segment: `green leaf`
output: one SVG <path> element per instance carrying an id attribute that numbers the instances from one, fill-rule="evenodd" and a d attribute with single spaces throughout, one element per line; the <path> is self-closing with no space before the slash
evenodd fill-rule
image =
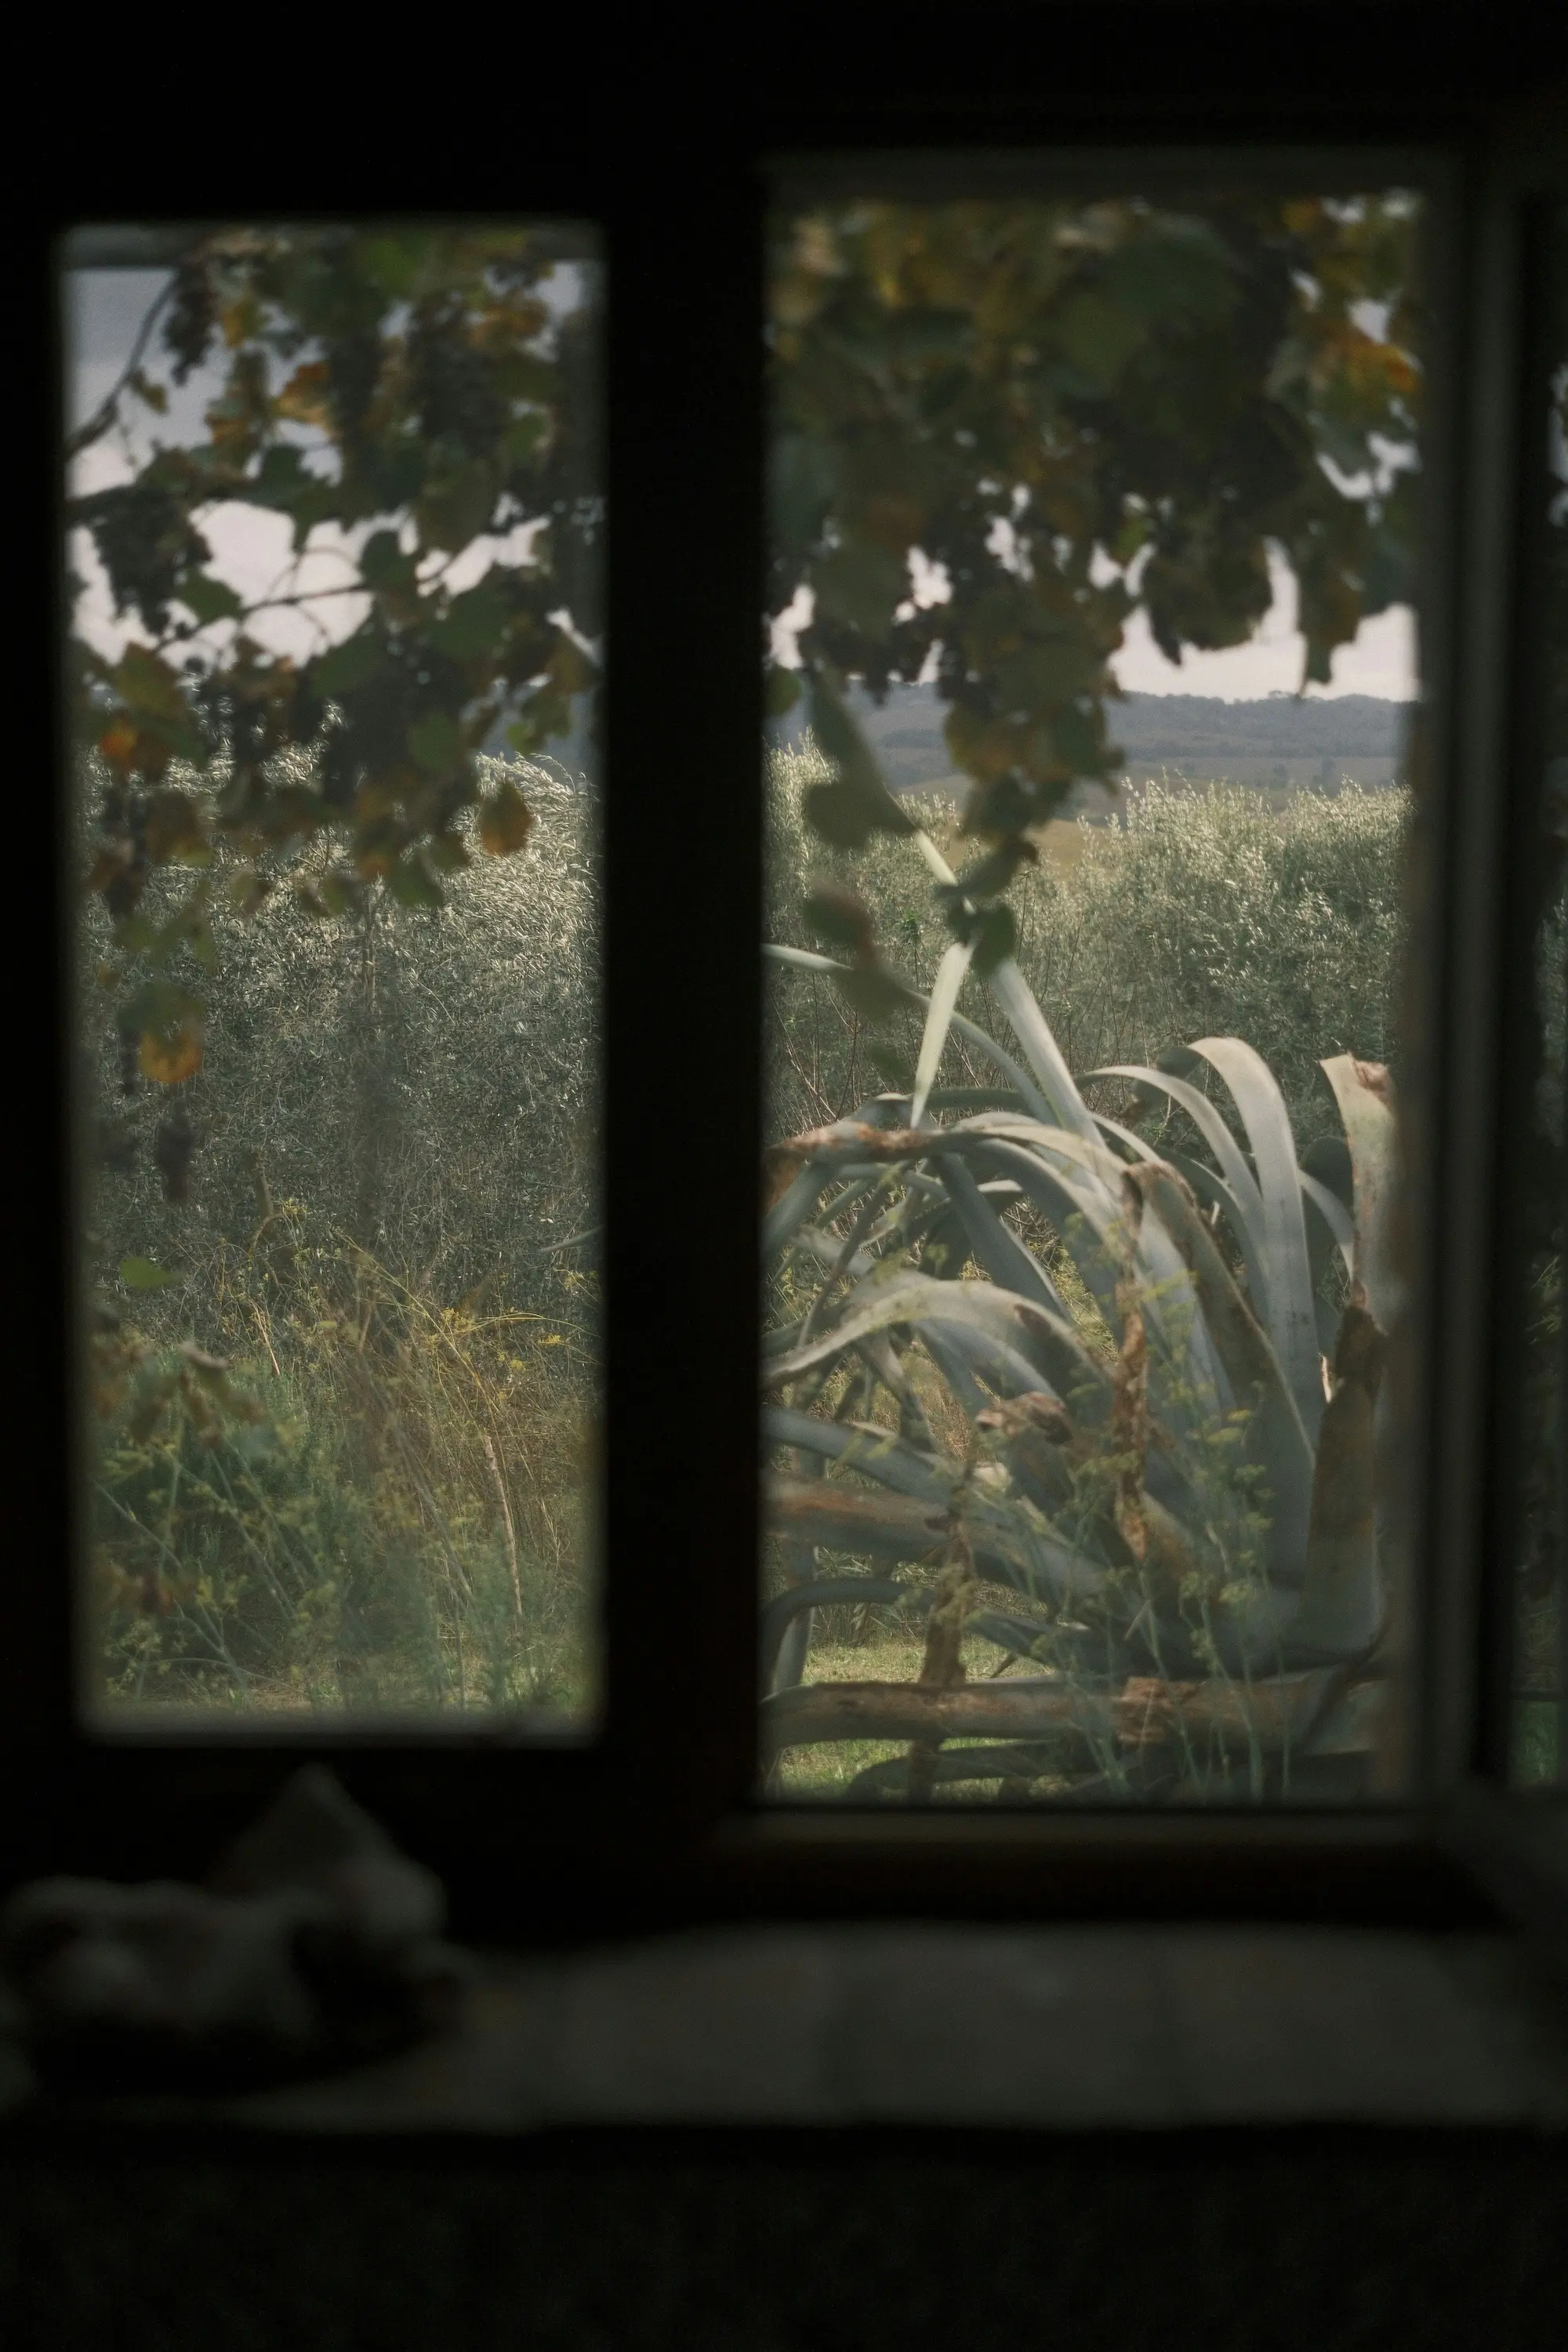
<path id="1" fill-rule="evenodd" d="M 873 829 L 897 835 L 908 835 L 917 828 L 889 792 L 879 767 L 862 732 L 831 679 L 822 671 L 814 671 L 808 680 L 812 726 L 818 745 L 838 771 L 839 788 L 861 803 L 859 839 L 845 845 L 860 846 Z M 808 806 L 822 804 L 816 796 L 828 787 L 816 787 L 807 797 Z M 830 840 L 840 838 L 825 825 L 818 825 Z"/>
<path id="2" fill-rule="evenodd" d="M 437 248 L 437 240 L 427 233 L 418 232 L 398 235 L 368 236 L 359 240 L 355 255 L 368 278 L 379 290 L 395 301 L 403 301 L 414 293 L 423 274 L 428 269 Z"/>
<path id="3" fill-rule="evenodd" d="M 907 1054 L 891 1042 L 873 1039 L 868 1048 L 868 1057 L 876 1072 L 890 1090 L 906 1095 L 912 1094 L 915 1082 L 914 1068 Z"/>
<path id="4" fill-rule="evenodd" d="M 882 639 L 891 631 L 894 611 L 909 594 L 909 578 L 906 562 L 875 541 L 851 541 L 814 562 L 810 581 L 816 593 L 818 614 L 843 622 L 868 637 Z"/>
<path id="5" fill-rule="evenodd" d="M 910 1008 L 905 987 L 884 965 L 865 965 L 836 974 L 836 983 L 845 999 L 860 1016 L 872 1024 L 880 1024 Z"/>
<path id="6" fill-rule="evenodd" d="M 1076 368 L 1098 387 L 1109 389 L 1118 381 L 1129 359 L 1145 339 L 1145 325 L 1128 310 L 1097 293 L 1086 289 L 1068 297 L 1055 322 L 1060 348 Z"/>
<path id="7" fill-rule="evenodd" d="M 237 614 L 242 610 L 242 600 L 234 589 L 206 573 L 195 572 L 184 575 L 178 592 L 179 599 L 190 610 L 200 624 L 205 625 Z"/>
<path id="8" fill-rule="evenodd" d="M 496 496 L 495 476 L 490 465 L 482 459 L 476 459 L 427 484 L 414 509 L 423 548 L 458 552 L 487 528 Z"/>
<path id="9" fill-rule="evenodd" d="M 189 711 L 180 682 L 169 666 L 157 655 L 141 645 L 130 645 L 112 674 L 115 685 L 132 711 L 158 719 L 179 722 L 188 720 Z"/>
<path id="10" fill-rule="evenodd" d="M 445 711 L 429 711 L 410 725 L 407 735 L 408 749 L 419 765 L 433 774 L 443 775 L 449 772 L 462 757 L 463 746 L 461 732 L 455 719 Z"/>
<path id="11" fill-rule="evenodd" d="M 389 892 L 400 905 L 415 909 L 436 910 L 446 906 L 445 894 L 418 851 L 404 854 L 386 877 Z"/>
<path id="12" fill-rule="evenodd" d="M 121 1282 L 128 1289 L 145 1292 L 156 1291 L 177 1284 L 182 1278 L 146 1256 L 132 1255 L 120 1261 L 119 1275 Z"/>
<path id="13" fill-rule="evenodd" d="M 361 578 L 373 589 L 387 589 L 405 585 L 415 578 L 416 557 L 404 551 L 397 533 L 388 529 L 374 533 L 360 555 Z"/>
<path id="14" fill-rule="evenodd" d="M 862 797 L 845 783 L 814 783 L 804 796 L 803 807 L 805 819 L 813 830 L 834 845 L 852 850 L 863 848 L 875 826 Z"/>
<path id="15" fill-rule="evenodd" d="M 1016 924 L 1012 909 L 1004 904 L 986 908 L 979 917 L 973 944 L 975 971 L 983 977 L 988 976 L 1015 953 L 1016 946 Z"/>
<path id="16" fill-rule="evenodd" d="M 430 629 L 431 643 L 441 652 L 459 660 L 471 659 L 499 647 L 510 616 L 510 602 L 500 581 L 489 577 L 475 587 L 454 599 L 446 614 Z"/>
<path id="17" fill-rule="evenodd" d="M 852 891 L 833 884 L 820 884 L 803 902 L 803 913 L 808 924 L 830 944 L 846 949 L 859 957 L 869 959 L 875 956 L 875 930 L 872 918 L 861 899 Z"/>
<path id="18" fill-rule="evenodd" d="M 386 659 L 385 643 L 378 631 L 366 627 L 320 657 L 310 667 L 311 682 L 323 699 L 349 694 L 379 674 Z"/>
<path id="19" fill-rule="evenodd" d="M 802 690 L 800 673 L 779 664 L 772 664 L 766 672 L 765 702 L 766 715 L 771 718 L 783 716 L 800 700 Z"/>
<path id="20" fill-rule="evenodd" d="M 1094 778 L 1102 772 L 1105 762 L 1101 740 L 1099 705 L 1085 708 L 1071 705 L 1053 714 L 1048 723 L 1055 751 L 1076 776 Z"/>

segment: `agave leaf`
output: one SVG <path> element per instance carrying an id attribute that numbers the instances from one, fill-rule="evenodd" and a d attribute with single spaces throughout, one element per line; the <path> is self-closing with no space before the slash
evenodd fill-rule
<path id="1" fill-rule="evenodd" d="M 1177 1425 L 1189 1430 L 1232 1402 L 1224 1367 L 1201 1316 L 1188 1311 L 1193 1300 L 1188 1269 L 1160 1224 L 1144 1225 L 1134 1237 L 1128 1227 L 1122 1185 L 1128 1167 L 1102 1144 L 1005 1117 L 976 1119 L 949 1132 L 954 1137 L 973 1134 L 994 1137 L 990 1160 L 1014 1176 L 1033 1203 L 1053 1223 L 1112 1332 L 1120 1339 L 1121 1324 L 1117 1286 L 1130 1249 L 1143 1285 L 1140 1309 L 1167 1366 L 1184 1368 L 1194 1395 L 1162 1401 Z"/>
<path id="2" fill-rule="evenodd" d="M 1393 1249 L 1392 1217 L 1397 1174 L 1395 1125 L 1390 1103 L 1387 1074 L 1381 1066 L 1363 1063 L 1347 1054 L 1324 1060 L 1321 1065 L 1333 1088 L 1350 1147 L 1355 1204 L 1355 1272 L 1373 1317 L 1384 1332 L 1394 1329 L 1403 1307 L 1403 1286 L 1396 1271 Z"/>
<path id="3" fill-rule="evenodd" d="M 811 1451 L 873 1478 L 895 1491 L 928 1504 L 932 1509 L 947 1509 L 964 1477 L 963 1465 L 947 1459 L 924 1457 L 891 1433 L 858 1425 L 827 1421 L 771 1403 L 763 1409 L 763 1438 L 768 1444 Z"/>
<path id="4" fill-rule="evenodd" d="M 1069 1154 L 1045 1156 L 1045 1149 L 1061 1131 L 1000 1115 L 965 1122 L 945 1133 L 942 1149 L 943 1167 L 960 1155 L 1016 1182 L 1026 1199 L 1052 1224 L 1072 1258 L 1077 1270 L 1113 1331 L 1121 1329 L 1116 1285 L 1122 1252 L 1120 1202 L 1096 1172 L 1088 1172 Z"/>
<path id="5" fill-rule="evenodd" d="M 1268 1479 L 1271 1507 L 1269 1563 L 1273 1577 L 1299 1584 L 1305 1571 L 1307 1528 L 1313 1478 L 1313 1452 L 1271 1342 L 1251 1310 L 1190 1199 L 1171 1170 L 1156 1162 L 1128 1171 L 1128 1181 L 1162 1223 L 1189 1267 L 1205 1322 L 1238 1401 L 1257 1403 L 1247 1426 L 1247 1454 Z"/>
<path id="6" fill-rule="evenodd" d="M 963 1352 L 949 1343 L 947 1336 L 939 1328 L 929 1324 L 921 1333 L 922 1340 L 941 1377 L 967 1421 L 973 1424 L 993 1402 L 989 1394 L 977 1381 Z"/>
<path id="7" fill-rule="evenodd" d="M 958 1154 L 936 1159 L 936 1168 L 957 1210 L 975 1259 L 991 1280 L 1000 1287 L 1026 1297 L 1035 1297 L 1065 1322 L 1068 1313 L 1059 1293 L 1033 1255 L 1005 1225 Z"/>
<path id="8" fill-rule="evenodd" d="M 1304 1200 L 1315 1213 L 1321 1246 L 1311 1249 L 1314 1280 L 1319 1279 L 1331 1250 L 1337 1247 L 1347 1274 L 1354 1280 L 1355 1228 L 1353 1220 L 1337 1195 L 1328 1187 L 1303 1170 L 1298 1171 Z M 1314 1230 L 1313 1220 L 1309 1219 L 1310 1247 Z"/>
<path id="9" fill-rule="evenodd" d="M 1014 959 L 1006 956 L 987 975 L 987 985 L 1012 1025 L 1048 1105 L 1047 1116 L 1069 1130 L 1093 1139 L 1094 1125 L 1054 1036 Z M 915 842 L 929 868 L 945 888 L 956 887 L 958 879 L 925 831 L 916 828 Z"/>
<path id="10" fill-rule="evenodd" d="M 1225 1180 L 1204 1163 L 1171 1147 L 1159 1151 L 1134 1131 L 1105 1115 L 1096 1113 L 1097 1123 L 1101 1130 L 1129 1146 L 1129 1159 L 1135 1163 L 1162 1161 L 1178 1171 L 1203 1206 L 1217 1206 L 1227 1219 L 1233 1233 L 1239 1236 L 1242 1231 L 1242 1213 L 1237 1198 Z"/>
<path id="11" fill-rule="evenodd" d="M 1309 1212 L 1307 1222 L 1314 1295 L 1313 1303 L 1321 1356 L 1332 1360 L 1341 1320 L 1338 1311 L 1322 1297 L 1321 1287 L 1325 1269 L 1336 1248 L 1348 1275 L 1354 1280 L 1354 1228 L 1352 1217 L 1332 1190 L 1303 1170 L 1300 1173 L 1302 1193 Z"/>
<path id="12" fill-rule="evenodd" d="M 987 985 L 1009 1020 L 1058 1125 L 1090 1140 L 1096 1139 L 1093 1121 L 1050 1029 L 1015 961 L 1007 957 L 987 975 Z"/>
<path id="13" fill-rule="evenodd" d="M 1089 1384 L 1102 1384 L 1067 1318 L 1034 1299 L 1023 1298 L 991 1283 L 947 1283 L 909 1268 L 879 1269 L 852 1293 L 839 1324 L 767 1364 L 766 1378 L 770 1387 L 795 1378 L 868 1335 L 906 1324 L 924 1337 L 930 1332 L 962 1351 L 963 1361 L 1014 1385 L 1013 1394 L 1040 1388 L 1047 1380 L 1039 1359 L 1049 1354 L 1082 1369 Z"/>
<path id="14" fill-rule="evenodd" d="M 1322 1717 L 1310 1738 L 1310 1753 L 1314 1756 L 1369 1755 L 1376 1752 L 1388 1711 L 1389 1685 L 1385 1680 L 1371 1678 L 1349 1683 Z"/>
<path id="15" fill-rule="evenodd" d="M 1251 1046 L 1235 1038 L 1205 1038 L 1194 1041 L 1191 1050 L 1208 1061 L 1223 1078 L 1237 1105 L 1251 1149 L 1264 1222 L 1263 1248 L 1266 1290 L 1260 1304 L 1274 1349 L 1310 1440 L 1315 1440 L 1323 1405 L 1312 1280 L 1296 1147 L 1284 1098 L 1271 1071 Z"/>
<path id="16" fill-rule="evenodd" d="M 979 1636 L 1016 1656 L 1030 1658 L 1041 1664 L 1040 1646 L 1051 1643 L 1055 1631 L 1050 1625 L 996 1610 L 983 1608 L 971 1612 L 964 1621 L 963 1633 Z"/>
<path id="17" fill-rule="evenodd" d="M 801 1677 L 797 1675 L 786 1685 L 776 1680 L 785 1639 L 792 1625 L 802 1612 L 837 1604 L 894 1603 L 909 1595 L 911 1588 L 889 1578 L 847 1576 L 806 1578 L 772 1599 L 763 1609 L 760 1624 L 761 1677 L 764 1689 L 795 1686 Z"/>
<path id="18" fill-rule="evenodd" d="M 802 1229 L 795 1238 L 795 1248 L 810 1256 L 826 1273 L 838 1265 L 843 1251 L 843 1244 L 840 1238 L 830 1232 L 813 1228 Z M 870 1272 L 878 1261 L 867 1249 L 858 1246 L 844 1262 L 844 1272 L 858 1280 Z"/>
<path id="19" fill-rule="evenodd" d="M 1092 1078 L 1125 1077 L 1161 1093 L 1189 1116 L 1215 1156 L 1225 1185 L 1233 1230 L 1242 1253 L 1255 1309 L 1267 1326 L 1269 1322 L 1268 1277 L 1268 1237 L 1258 1184 L 1228 1126 L 1214 1103 L 1190 1082 L 1142 1065 L 1112 1065 L 1088 1074 Z"/>
<path id="20" fill-rule="evenodd" d="M 1048 1120 L 1052 1115 L 1051 1108 L 1027 1070 L 1008 1055 L 981 1026 L 955 1011 L 951 1017 L 950 1028 L 986 1056 L 1005 1076 L 1011 1088 L 1037 1117 Z M 820 953 L 770 943 L 764 946 L 763 956 L 791 967 L 830 976 L 846 972 L 853 968 Z M 911 1008 L 928 1010 L 930 1000 L 911 984 L 892 974 Z"/>
<path id="21" fill-rule="evenodd" d="M 856 1350 L 878 1378 L 902 1406 L 911 1402 L 913 1391 L 897 1351 L 885 1331 L 876 1331 L 865 1335 L 856 1342 Z"/>
<path id="22" fill-rule="evenodd" d="M 766 1686 L 775 1690 L 795 1688 L 804 1682 L 811 1651 L 815 1622 L 811 1606 L 807 1605 L 784 1625 Z M 814 1581 L 811 1569 L 804 1570 L 803 1582 Z"/>
<path id="23" fill-rule="evenodd" d="M 929 1003 L 917 1066 L 915 1089 L 910 1104 L 910 1125 L 919 1128 L 922 1120 L 945 1045 L 959 992 L 974 953 L 974 942 L 954 941 L 942 955 Z"/>
<path id="24" fill-rule="evenodd" d="M 772 1257 L 784 1248 L 813 1212 L 823 1194 L 836 1180 L 839 1171 L 819 1160 L 811 1160 L 803 1167 L 763 1217 L 763 1243 L 765 1255 Z"/>

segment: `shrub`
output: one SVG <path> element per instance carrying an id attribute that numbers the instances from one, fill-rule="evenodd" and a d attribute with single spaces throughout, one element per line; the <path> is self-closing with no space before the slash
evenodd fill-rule
<path id="1" fill-rule="evenodd" d="M 104 1686 L 110 1699 L 390 1708 L 518 1703 L 583 1709 L 593 1699 L 591 1464 L 597 1414 L 596 1069 L 598 933 L 589 798 L 531 770 L 526 786 L 537 823 L 526 858 L 480 858 L 450 877 L 448 907 L 426 912 L 364 897 L 338 918 L 315 917 L 282 890 L 243 917 L 214 869 L 206 1055 L 195 1077 L 121 1097 L 116 1038 L 100 1038 L 92 1077 L 101 1160 L 92 1193 L 89 1253 L 100 1285 L 98 1349 L 111 1407 L 95 1476 L 95 1573 Z M 83 922 L 87 1000 L 106 915 L 95 900 Z M 183 1185 L 168 1181 L 170 1126 L 182 1126 L 190 1148 Z"/>

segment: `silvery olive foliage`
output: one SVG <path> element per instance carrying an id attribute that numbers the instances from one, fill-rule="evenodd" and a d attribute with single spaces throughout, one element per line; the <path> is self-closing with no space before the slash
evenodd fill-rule
<path id="1" fill-rule="evenodd" d="M 370 898 L 337 916 L 303 912 L 298 892 L 272 892 L 248 915 L 226 903 L 214 911 L 216 969 L 208 986 L 207 1055 L 176 1093 L 195 1141 L 189 1200 L 168 1201 L 153 1152 L 154 1115 L 166 1109 L 139 1091 L 112 1114 L 131 1164 L 98 1190 L 96 1218 L 106 1268 L 138 1252 L 174 1269 L 215 1234 L 245 1242 L 259 1223 L 258 1171 L 275 1202 L 293 1201 L 318 1232 L 339 1231 L 452 1302 L 484 1284 L 489 1304 L 563 1307 L 595 1259 L 599 931 L 594 812 L 587 790 L 529 762 L 481 760 L 483 782 L 524 788 L 536 819 L 525 853 L 503 860 L 480 856 L 447 878 L 446 908 L 426 911 Z M 116 1104 L 115 1055 L 108 1037 L 100 1042 L 95 1094 L 100 1106 Z M 89 915 L 89 964 L 103 918 Z M 188 1299 L 200 1328 L 200 1287 Z"/>
<path id="2" fill-rule="evenodd" d="M 1402 922 L 1401 881 L 1411 802 L 1403 789 L 1296 794 L 1278 807 L 1255 790 L 1218 782 L 1205 788 L 1151 787 L 1125 794 L 1120 813 L 1106 822 L 1082 821 L 1061 846 L 1017 872 L 1010 889 L 1019 970 L 1051 1021 L 1071 1068 L 1156 1058 L 1175 1040 L 1209 1033 L 1255 1039 L 1279 1079 L 1303 1148 L 1335 1125 L 1318 1059 L 1335 1051 L 1393 1063 Z M 822 877 L 858 892 L 889 957 L 919 987 L 929 988 L 952 934 L 908 845 L 883 835 L 853 854 L 826 847 L 811 833 L 802 804 L 832 767 L 811 744 L 769 761 L 770 939 L 806 947 L 818 942 L 804 904 Z M 780 1133 L 849 1110 L 884 1069 L 891 1084 L 912 1057 L 920 1020 L 910 1010 L 889 1031 L 869 1031 L 826 982 L 774 982 L 769 1073 Z M 960 812 L 947 803 L 908 802 L 951 844 Z M 954 1073 L 978 1079 L 978 1067 L 961 1037 L 951 1042 Z"/>

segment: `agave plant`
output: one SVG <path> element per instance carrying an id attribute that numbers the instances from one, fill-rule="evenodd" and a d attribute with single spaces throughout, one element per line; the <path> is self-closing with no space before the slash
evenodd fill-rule
<path id="1" fill-rule="evenodd" d="M 764 1380 L 770 1517 L 790 1579 L 762 1612 L 764 1758 L 808 1742 L 858 1738 L 908 1744 L 850 1782 L 847 1794 L 927 1796 L 937 1782 L 968 1781 L 1078 1796 L 1287 1794 L 1306 1757 L 1363 1747 L 1387 1606 L 1373 1460 L 1383 1355 L 1401 1306 L 1386 1241 L 1394 1139 L 1386 1072 L 1343 1055 L 1322 1063 L 1343 1123 L 1343 1145 L 1300 1157 L 1281 1090 L 1260 1055 L 1237 1038 L 1202 1038 L 1150 1066 L 1092 1071 L 1184 1116 L 1192 1149 L 1158 1150 L 1130 1125 L 1089 1108 L 1016 964 L 1005 957 L 986 976 L 1019 1051 L 1016 1055 L 955 1010 L 974 943 L 949 947 L 929 998 L 896 983 L 927 1015 L 913 1088 L 774 1148 L 764 1239 L 788 1312 L 767 1337 Z M 845 1602 L 900 1603 L 926 1625 L 918 1682 L 805 1683 L 814 1612 Z M 996 1072 L 995 1087 L 938 1091 L 937 1067 L 954 1032 Z M 969 1683 L 960 1651 L 967 1633 L 998 1645 L 1002 1669 Z M 844 975 L 832 958 L 774 947 L 783 964 Z M 916 836 L 941 886 L 959 888 L 931 842 Z M 948 1399 L 938 1440 L 931 1372 Z M 824 1569 L 823 1552 L 871 1567 Z"/>

